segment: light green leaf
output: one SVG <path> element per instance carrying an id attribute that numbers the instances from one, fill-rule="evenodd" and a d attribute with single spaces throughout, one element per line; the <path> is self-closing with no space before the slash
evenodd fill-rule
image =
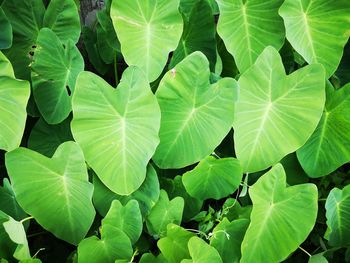
<path id="1" fill-rule="evenodd" d="M 322 64 L 326 70 L 326 78 L 330 77 L 336 70 L 340 62 L 343 53 L 343 49 L 350 35 L 350 2 L 347 0 L 285 0 L 278 13 L 283 17 L 286 30 L 286 35 L 288 40 L 294 48 L 309 64 L 318 63 Z"/>
<path id="2" fill-rule="evenodd" d="M 220 36 L 223 40 L 227 49 L 233 56 L 240 72 L 245 72 L 249 67 L 253 65 L 261 52 L 268 46 L 272 46 L 279 50 L 282 46 L 284 42 L 284 30 L 283 21 L 278 14 L 278 10 L 284 0 L 267 0 L 263 1 L 257 0 L 217 0 L 220 10 L 220 14 L 217 31 Z"/>
<path id="3" fill-rule="evenodd" d="M 336 247 L 346 246 L 350 245 L 350 184 L 341 190 L 337 188 L 332 189 L 327 198 L 325 206 L 326 210 L 326 215 L 328 228 L 328 232 L 326 237 L 329 241 L 329 244 Z"/>
<path id="4" fill-rule="evenodd" d="M 10 22 L 7 18 L 5 14 L 0 5 L 0 33 L 1 31 L 0 38 L 0 49 L 6 49 L 11 47 L 12 43 L 13 36 L 12 35 L 12 27 Z"/>
<path id="5" fill-rule="evenodd" d="M 214 84 L 210 84 L 209 79 L 210 75 L 208 59 L 200 52 L 195 52 L 188 56 L 173 69 L 166 74 L 161 81 L 156 94 L 162 113 L 160 133 L 160 143 L 153 158 L 156 164 L 162 168 L 181 168 L 197 162 L 212 153 L 229 131 L 233 123 L 234 111 L 234 103 L 236 99 L 237 85 L 235 80 L 230 78 L 223 78 Z"/>
<path id="6" fill-rule="evenodd" d="M 242 180 L 242 169 L 238 160 L 234 158 L 229 158 L 217 159 L 213 156 L 209 156 L 200 161 L 198 165 L 192 170 L 185 173 L 182 177 L 182 181 L 188 193 L 192 196 L 200 200 L 204 200 L 212 198 L 218 200 L 231 194 L 237 190 Z"/>
<path id="7" fill-rule="evenodd" d="M 319 254 L 314 255 L 309 258 L 308 263 L 328 263 L 328 261 L 323 255 L 323 253 L 319 253 Z"/>
<path id="8" fill-rule="evenodd" d="M 168 58 L 169 53 L 174 50 L 177 46 L 181 36 L 183 27 L 183 23 L 181 15 L 178 10 L 179 4 L 179 0 L 167 1 L 169 0 L 157 0 L 143 1 L 137 0 L 127 1 L 113 0 L 111 8 L 111 16 L 113 23 L 115 29 L 121 44 L 121 50 L 125 60 L 128 65 L 134 65 L 139 67 L 145 72 L 149 82 L 156 80 L 163 70 Z"/>
<path id="9" fill-rule="evenodd" d="M 189 251 L 192 258 L 192 260 L 182 260 L 181 263 L 191 263 L 189 262 L 196 263 L 221 263 L 223 262 L 217 250 L 213 247 L 209 245 L 204 241 L 201 239 L 197 237 L 193 237 L 189 240 L 188 245 Z"/>
<path id="10" fill-rule="evenodd" d="M 135 67 L 130 67 L 124 71 L 120 84 L 115 90 L 101 78 L 91 72 L 83 72 L 79 74 L 72 100 L 73 118 L 71 125 L 73 136 L 82 148 L 87 162 L 94 170 L 104 184 L 117 194 L 128 195 L 138 189 L 146 177 L 146 167 L 159 142 L 158 134 L 160 123 L 160 110 L 157 102 L 142 71 Z"/>
<path id="11" fill-rule="evenodd" d="M 40 30 L 37 41 L 37 45 L 31 68 L 32 72 L 31 76 L 32 80 L 34 98 L 40 112 L 48 124 L 56 124 L 61 122 L 68 117 L 71 110 L 71 100 L 70 93 L 73 93 L 77 76 L 84 68 L 84 61 L 79 51 L 72 41 L 67 41 L 65 45 L 63 44 L 51 29 L 45 28 Z"/>
<path id="12" fill-rule="evenodd" d="M 298 158 L 303 168 L 309 176 L 314 178 L 327 175 L 335 170 L 342 165 L 350 161 L 350 149 L 347 147 L 350 143 L 349 131 L 350 129 L 350 119 L 348 113 L 350 110 L 350 83 L 339 90 L 335 91 L 333 87 L 329 87 L 329 91 L 327 95 L 327 103 L 321 119 L 316 129 L 304 146 L 297 151 Z"/>
<path id="13" fill-rule="evenodd" d="M 262 170 L 276 163 L 288 154 L 295 151 L 305 143 L 315 129 L 321 117 L 325 100 L 325 81 L 324 70 L 321 65 L 311 65 L 300 69 L 287 76 L 284 69 L 280 55 L 273 47 L 267 47 L 259 57 L 254 65 L 239 78 L 240 94 L 236 107 L 234 140 L 237 157 L 241 162 L 244 172 L 254 172 Z"/>
<path id="14" fill-rule="evenodd" d="M 152 209 L 150 213 L 146 219 L 146 225 L 149 233 L 156 237 L 161 237 L 165 236 L 167 229 L 167 225 L 171 223 L 179 225 L 181 222 L 183 211 L 184 205 L 184 201 L 182 197 L 177 197 L 169 201 L 167 193 L 163 190 L 161 190 L 158 202 L 156 204 Z"/>
<path id="15" fill-rule="evenodd" d="M 59 146 L 51 159 L 31 150 L 24 148 L 19 148 L 6 154 L 5 159 L 6 165 L 18 203 L 28 214 L 32 215 L 41 226 L 52 233 L 57 237 L 75 245 L 79 243 L 84 237 L 88 231 L 93 221 L 95 214 L 91 199 L 92 199 L 93 187 L 88 181 L 88 177 L 85 163 L 83 153 L 76 143 L 72 142 L 65 142 Z M 27 197 L 30 192 L 30 198 Z"/>
<path id="16" fill-rule="evenodd" d="M 0 51 L 0 77 L 6 77 L 4 76 L 11 78 L 15 78 L 14 72 L 11 64 L 7 57 Z"/>
<path id="17" fill-rule="evenodd" d="M 169 263 L 163 256 L 162 254 L 159 254 L 157 257 L 150 253 L 147 253 L 143 254 L 139 262 L 140 263 Z"/>
<path id="18" fill-rule="evenodd" d="M 313 228 L 316 221 L 318 196 L 316 186 L 312 184 L 304 184 L 288 187 L 286 187 L 286 177 L 282 164 L 277 164 L 268 172 L 258 179 L 258 181 L 250 188 L 249 193 L 253 203 L 253 208 L 251 216 L 251 222 L 244 237 L 241 249 L 242 253 L 241 263 L 250 262 L 265 262 L 267 258 L 271 263 L 276 262 L 280 262 L 287 258 L 307 237 Z"/>
<path id="19" fill-rule="evenodd" d="M 157 245 L 164 256 L 168 263 L 178 263 L 183 259 L 190 258 L 189 250 L 187 246 L 188 241 L 192 237 L 196 235 L 188 231 L 179 226 L 172 224 L 168 224 L 167 228 L 167 232 L 166 236 L 160 239 L 157 243 Z"/>

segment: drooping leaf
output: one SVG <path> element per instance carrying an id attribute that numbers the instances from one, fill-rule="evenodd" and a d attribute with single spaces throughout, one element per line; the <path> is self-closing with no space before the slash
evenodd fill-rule
<path id="1" fill-rule="evenodd" d="M 263 1 L 257 0 L 217 0 L 220 11 L 220 16 L 217 29 L 218 33 L 223 40 L 227 49 L 233 56 L 240 72 L 245 72 L 249 67 L 253 65 L 261 52 L 268 46 L 274 46 L 277 50 L 281 48 L 284 42 L 284 28 L 282 19 L 278 14 L 278 10 L 284 0 L 267 0 Z"/>
<path id="2" fill-rule="evenodd" d="M 234 158 L 227 158 L 217 159 L 213 156 L 209 156 L 204 159 L 192 170 L 185 173 L 182 177 L 182 181 L 188 193 L 192 196 L 200 200 L 204 200 L 212 198 L 218 200 L 231 194 L 236 191 L 240 184 L 242 179 L 242 169 L 238 160 Z"/>
<path id="3" fill-rule="evenodd" d="M 40 112 L 48 124 L 56 124 L 61 122 L 68 117 L 71 110 L 71 100 L 70 93 L 73 93 L 77 76 L 84 68 L 84 61 L 79 51 L 72 41 L 68 40 L 64 46 L 60 40 L 51 29 L 45 28 L 40 30 L 36 43 L 36 49 L 31 67 L 32 72 L 31 76 L 32 80 L 34 98 Z"/>
<path id="4" fill-rule="evenodd" d="M 6 49 L 11 47 L 12 43 L 13 36 L 12 35 L 12 27 L 10 22 L 7 18 L 6 15 L 2 9 L 0 4 L 0 33 L 1 31 L 0 38 L 0 49 Z"/>
<path id="5" fill-rule="evenodd" d="M 28 214 L 32 215 L 39 224 L 57 237 L 66 241 L 72 244 L 78 244 L 85 236 L 91 225 L 95 215 L 95 211 L 92 204 L 92 200 L 93 187 L 88 181 L 88 177 L 83 153 L 77 144 L 73 142 L 65 142 L 59 146 L 51 159 L 31 150 L 24 148 L 19 148 L 6 154 L 6 165 L 18 203 Z M 31 193 L 30 198 L 28 198 L 28 193 Z"/>
<path id="6" fill-rule="evenodd" d="M 350 83 L 339 90 L 335 91 L 333 87 L 328 87 L 327 100 L 324 112 L 320 121 L 316 129 L 304 146 L 297 151 L 298 158 L 303 168 L 309 176 L 314 178 L 326 175 L 332 172 L 342 165 L 350 161 L 350 150 L 348 146 L 350 143 L 349 133 L 350 127 L 350 120 L 348 113 L 350 110 Z"/>
<path id="7" fill-rule="evenodd" d="M 158 78 L 162 71 L 167 61 L 169 53 L 174 50 L 177 46 L 181 36 L 183 28 L 183 23 L 181 15 L 178 10 L 179 4 L 179 0 L 171 0 L 173 1 L 164 0 L 138 1 L 140 0 L 125 1 L 113 0 L 111 8 L 111 16 L 113 23 L 115 29 L 121 44 L 121 50 L 127 64 L 137 66 L 143 70 L 148 78 L 149 82 L 152 82 Z"/>
<path id="8" fill-rule="evenodd" d="M 162 113 L 160 133 L 160 143 L 153 158 L 156 164 L 162 168 L 180 168 L 194 163 L 211 154 L 228 132 L 233 123 L 234 109 L 234 105 L 236 97 L 237 87 L 236 80 L 229 78 L 224 78 L 211 85 L 209 81 L 210 72 L 207 58 L 200 52 L 194 52 L 188 56 L 173 69 L 166 74 L 161 81 L 156 94 Z"/>
<path id="9" fill-rule="evenodd" d="M 285 0 L 278 13 L 282 16 L 285 25 L 287 38 L 294 48 L 309 64 L 318 63 L 322 64 L 325 68 L 327 78 L 331 76 L 335 71 L 341 59 L 343 53 L 343 49 L 350 35 L 350 2 L 346 0 L 339 0 L 335 2 L 331 0 Z"/>
<path id="10" fill-rule="evenodd" d="M 326 237 L 329 241 L 330 245 L 339 247 L 344 246 L 348 246 L 350 243 L 350 186 L 348 185 L 341 190 L 337 188 L 332 189 L 327 198 L 325 206 L 326 210 L 327 223 L 328 229 Z"/>
<path id="11" fill-rule="evenodd" d="M 87 162 L 94 170 L 104 184 L 117 194 L 128 195 L 138 189 L 146 177 L 146 165 L 153 154 L 159 141 L 158 134 L 160 123 L 160 111 L 157 101 L 150 88 L 147 80 L 142 71 L 136 67 L 130 67 L 124 71 L 120 84 L 115 90 L 101 78 L 91 72 L 83 72 L 79 74 L 72 100 L 73 118 L 71 125 L 73 136 L 82 148 Z"/>
<path id="12" fill-rule="evenodd" d="M 300 148 L 307 140 L 315 129 L 321 117 L 325 100 L 325 81 L 324 70 L 321 65 L 311 65 L 300 69 L 287 76 L 279 54 L 273 47 L 267 47 L 259 57 L 254 65 L 239 78 L 240 94 L 236 107 L 234 130 L 235 151 L 245 172 L 253 172 L 262 170 L 278 162 L 286 155 Z"/>
<path id="13" fill-rule="evenodd" d="M 250 188 L 249 193 L 253 203 L 253 207 L 250 224 L 244 237 L 241 249 L 242 253 L 242 257 L 240 262 L 265 262 L 267 258 L 271 263 L 283 261 L 291 253 L 305 240 L 313 228 L 316 221 L 318 196 L 316 186 L 312 184 L 304 184 L 288 187 L 286 187 L 286 177 L 282 164 L 277 164 L 268 172 L 258 179 L 258 181 Z"/>
<path id="14" fill-rule="evenodd" d="M 154 236 L 161 237 L 165 236 L 167 229 L 167 225 L 171 223 L 179 225 L 181 222 L 183 211 L 184 205 L 184 201 L 182 197 L 177 197 L 171 200 L 169 200 L 167 193 L 163 190 L 161 190 L 158 202 L 155 205 L 146 219 L 146 225 L 149 233 Z"/>
<path id="15" fill-rule="evenodd" d="M 218 252 L 215 248 L 211 246 L 201 239 L 197 237 L 193 237 L 189 240 L 188 245 L 189 250 L 192 260 L 182 260 L 181 263 L 191 263 L 189 262 L 196 263 L 221 263 L 223 262 Z"/>

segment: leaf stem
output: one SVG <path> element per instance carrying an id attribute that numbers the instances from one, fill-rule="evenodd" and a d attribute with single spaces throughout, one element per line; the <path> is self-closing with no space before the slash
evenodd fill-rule
<path id="1" fill-rule="evenodd" d="M 136 248 L 129 262 L 130 263 L 132 263 L 135 257 L 136 255 L 137 257 L 139 250 L 138 252 L 138 248 Z"/>
<path id="2" fill-rule="evenodd" d="M 114 69 L 115 81 L 115 85 L 116 87 L 119 83 L 118 72 L 117 61 L 118 63 L 118 55 L 117 50 L 114 54 Z"/>
<path id="3" fill-rule="evenodd" d="M 300 251 L 301 250 L 310 257 L 312 257 L 312 255 L 307 251 L 300 246 L 299 247 Z"/>
<path id="4" fill-rule="evenodd" d="M 35 217 L 30 216 L 28 217 L 27 217 L 21 220 L 20 223 L 22 224 L 27 221 L 34 218 Z"/>

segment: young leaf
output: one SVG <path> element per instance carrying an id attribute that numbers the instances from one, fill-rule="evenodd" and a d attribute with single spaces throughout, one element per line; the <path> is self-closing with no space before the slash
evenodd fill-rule
<path id="1" fill-rule="evenodd" d="M 286 187 L 286 177 L 282 164 L 277 164 L 268 172 L 258 179 L 258 181 L 250 188 L 249 193 L 253 203 L 253 209 L 251 215 L 251 222 L 244 237 L 241 250 L 242 254 L 241 262 L 266 262 L 266 258 L 270 262 L 281 262 L 291 254 L 307 237 L 313 228 L 316 221 L 318 196 L 316 186 L 312 184 L 304 184 L 288 187 Z"/>
<path id="2" fill-rule="evenodd" d="M 196 263 L 221 263 L 223 262 L 217 250 L 213 247 L 209 245 L 204 241 L 201 239 L 197 237 L 193 237 L 189 240 L 188 245 L 189 250 L 192 260 L 184 260 L 180 262 L 183 263 L 191 263 L 189 262 Z"/>
<path id="3" fill-rule="evenodd" d="M 218 146 L 232 126 L 234 114 L 234 103 L 236 99 L 237 85 L 235 80 L 230 78 L 223 78 L 214 84 L 210 84 L 209 79 L 210 75 L 208 59 L 200 52 L 195 52 L 188 56 L 173 69 L 166 74 L 161 81 L 156 94 L 162 113 L 160 133 L 160 143 L 153 158 L 156 164 L 162 168 L 181 168 L 199 161 L 213 152 L 216 146 Z"/>
<path id="4" fill-rule="evenodd" d="M 77 144 L 73 142 L 66 142 L 60 145 L 51 159 L 33 151 L 25 148 L 19 148 L 6 154 L 6 165 L 18 203 L 28 214 L 32 215 L 41 226 L 49 231 L 59 238 L 76 245 L 82 240 L 88 231 L 94 219 L 95 213 L 92 203 L 93 186 L 88 181 L 88 177 L 83 153 Z M 30 198 L 28 198 L 28 193 L 31 193 Z"/>
<path id="5" fill-rule="evenodd" d="M 73 118 L 71 125 L 73 136 L 82 148 L 87 162 L 94 170 L 103 183 L 114 192 L 120 195 L 129 195 L 140 187 L 146 176 L 146 167 L 159 142 L 158 134 L 160 123 L 160 111 L 157 101 L 150 88 L 147 79 L 141 70 L 136 67 L 130 67 L 124 71 L 120 84 L 115 90 L 101 78 L 91 72 L 83 72 L 79 74 L 72 100 Z"/>

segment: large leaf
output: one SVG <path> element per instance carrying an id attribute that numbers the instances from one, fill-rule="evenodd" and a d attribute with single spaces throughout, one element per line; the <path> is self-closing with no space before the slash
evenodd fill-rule
<path id="1" fill-rule="evenodd" d="M 326 77 L 330 77 L 335 71 L 340 62 L 343 53 L 343 49 L 350 35 L 350 2 L 347 0 L 286 0 L 280 8 L 279 13 L 283 18 L 286 29 L 286 35 L 288 40 L 294 48 L 309 64 L 314 63 L 320 63 L 326 68 Z"/>
<path id="2" fill-rule="evenodd" d="M 145 1 L 135 0 L 127 1 L 113 0 L 111 8 L 111 16 L 113 23 L 115 29 L 121 44 L 121 50 L 125 60 L 128 65 L 134 65 L 139 67 L 145 72 L 149 82 L 156 80 L 161 73 L 167 61 L 169 53 L 176 49 L 182 33 L 183 23 L 181 15 L 178 10 L 179 4 L 179 0 L 155 0 Z"/>
<path id="3" fill-rule="evenodd" d="M 204 159 L 191 171 L 185 173 L 182 177 L 183 184 L 190 195 L 200 200 L 204 200 L 212 198 L 218 200 L 231 194 L 239 187 L 242 177 L 242 169 L 238 160 L 234 158 L 229 158 L 217 159 L 213 156 L 209 156 Z"/>
<path id="4" fill-rule="evenodd" d="M 251 216 L 251 222 L 244 237 L 241 249 L 242 253 L 241 263 L 250 262 L 265 262 L 267 258 L 271 263 L 283 261 L 291 253 L 305 240 L 313 228 L 316 221 L 318 196 L 316 186 L 312 184 L 303 184 L 286 188 L 286 177 L 282 164 L 277 164 L 268 172 L 264 175 L 250 188 L 249 193 L 253 203 L 253 208 Z"/>
<path id="5" fill-rule="evenodd" d="M 300 148 L 307 140 L 315 129 L 321 117 L 325 100 L 325 80 L 324 71 L 321 65 L 310 65 L 298 70 L 287 76 L 284 69 L 280 55 L 274 48 L 268 46 L 259 57 L 254 65 L 239 78 L 240 94 L 236 107 L 236 113 L 234 127 L 235 150 L 245 172 L 253 172 L 262 170 L 278 162 L 286 155 Z"/>
<path id="6" fill-rule="evenodd" d="M 325 206 L 326 208 L 326 215 L 327 219 L 328 231 L 326 237 L 329 241 L 329 244 L 336 247 L 346 246 L 350 245 L 350 184 L 341 190 L 337 188 L 332 189 L 327 198 Z"/>
<path id="7" fill-rule="evenodd" d="M 336 91 L 330 86 L 327 95 L 327 101 L 324 113 L 315 131 L 305 145 L 297 151 L 298 158 L 303 168 L 310 177 L 318 177 L 326 175 L 332 172 L 342 165 L 350 161 L 350 150 L 348 146 L 350 142 L 349 132 L 350 128 L 350 118 L 348 114 L 350 110 L 350 84 Z"/>
<path id="8" fill-rule="evenodd" d="M 36 44 L 37 44 L 36 50 L 31 67 L 32 72 L 31 76 L 32 80 L 33 90 L 34 97 L 39 110 L 46 122 L 50 124 L 56 124 L 61 122 L 68 117 L 71 110 L 71 100 L 70 93 L 73 93 L 77 76 L 84 68 L 84 61 L 79 51 L 72 41 L 68 40 L 65 46 L 50 28 L 42 28 L 39 33 Z"/>
<path id="9" fill-rule="evenodd" d="M 0 8 L 0 33 L 1 31 L 0 38 L 0 49 L 6 49 L 10 47 L 11 47 L 12 43 L 13 36 L 12 35 L 12 27 L 10 22 L 7 18 L 1 7 Z"/>
<path id="10" fill-rule="evenodd" d="M 189 240 L 188 245 L 189 250 L 192 260 L 182 260 L 181 263 L 221 263 L 223 262 L 217 250 L 209 245 L 204 241 L 201 239 L 197 237 L 193 237 Z"/>
<path id="11" fill-rule="evenodd" d="M 120 84 L 117 89 L 113 89 L 109 84 L 95 74 L 88 72 L 79 73 L 72 101 L 73 113 L 73 119 L 71 124 L 73 136 L 82 148 L 87 162 L 94 170 L 103 183 L 113 191 L 121 195 L 128 195 L 138 189 L 146 177 L 146 166 L 153 154 L 159 141 L 158 134 L 160 123 L 160 111 L 157 101 L 150 88 L 147 80 L 142 71 L 136 67 L 130 67 L 124 71 Z"/>
<path id="12" fill-rule="evenodd" d="M 259 55 L 267 46 L 271 45 L 277 49 L 281 48 L 284 42 L 284 28 L 282 19 L 278 14 L 278 10 L 284 0 L 267 0 L 263 1 L 257 0 L 217 0 L 220 11 L 220 16 L 217 29 L 218 33 L 223 40 L 227 49 L 234 57 L 239 70 L 242 73 L 254 64 Z"/>
<path id="13" fill-rule="evenodd" d="M 210 73 L 208 59 L 200 52 L 195 52 L 188 56 L 173 69 L 166 74 L 161 81 L 158 89 L 156 93 L 161 110 L 162 115 L 160 133 L 160 143 L 153 158 L 156 164 L 162 168 L 180 168 L 197 162 L 212 153 L 229 131 L 233 123 L 234 111 L 234 104 L 236 97 L 237 87 L 236 80 L 229 78 L 223 78 L 214 84 L 210 84 L 209 79 Z"/>
<path id="14" fill-rule="evenodd" d="M 78 244 L 85 236 L 91 225 L 95 215 L 95 211 L 92 204 L 92 200 L 93 187 L 88 181 L 88 177 L 83 153 L 76 143 L 72 142 L 66 142 L 60 145 L 51 159 L 31 150 L 24 148 L 19 148 L 6 154 L 6 165 L 18 203 L 26 212 L 34 217 L 39 224 L 59 238 L 73 244 Z M 30 192 L 30 198 L 27 197 Z"/>
<path id="15" fill-rule="evenodd" d="M 0 128 L 0 149 L 10 151 L 18 147 L 21 141 L 25 126 L 26 116 L 26 107 L 30 93 L 30 87 L 29 82 L 15 79 L 13 73 L 11 65 L 5 56 L 0 51 Z"/>

